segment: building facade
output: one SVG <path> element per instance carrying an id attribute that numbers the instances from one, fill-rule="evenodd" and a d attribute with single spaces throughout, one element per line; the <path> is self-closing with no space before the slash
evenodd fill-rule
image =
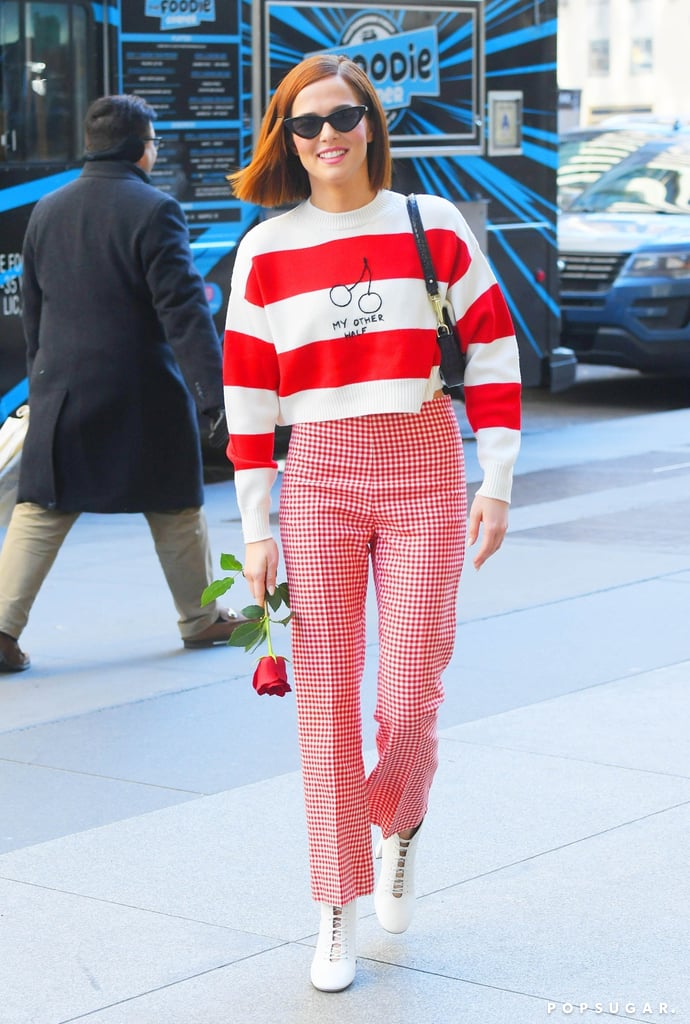
<path id="1" fill-rule="evenodd" d="M 688 62 L 690 58 L 690 0 L 558 0 L 558 77 L 561 94 L 559 117 L 561 128 L 590 125 L 612 116 L 650 116 L 690 121 L 690 89 L 688 85 Z"/>

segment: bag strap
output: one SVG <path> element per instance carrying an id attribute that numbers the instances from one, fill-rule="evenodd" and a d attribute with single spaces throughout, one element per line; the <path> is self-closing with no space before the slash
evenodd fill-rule
<path id="1" fill-rule="evenodd" d="M 450 334 L 450 330 L 443 317 L 443 302 L 440 297 L 438 284 L 423 224 L 416 197 L 413 193 L 407 196 L 407 208 L 412 230 L 421 264 L 427 292 L 437 320 L 437 333 L 445 335 Z"/>

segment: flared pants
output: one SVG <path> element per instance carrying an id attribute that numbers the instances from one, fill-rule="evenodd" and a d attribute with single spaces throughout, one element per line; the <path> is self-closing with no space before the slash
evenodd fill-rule
<path id="1" fill-rule="evenodd" d="M 383 414 L 293 427 L 281 494 L 280 511 L 281 536 L 291 597 L 293 661 L 313 898 L 339 906 L 374 890 L 371 824 L 379 826 L 385 837 L 420 823 L 426 812 L 432 780 L 437 766 L 437 710 L 443 699 L 442 673 L 451 656 L 455 637 L 456 598 L 464 554 L 467 503 L 461 438 L 451 401 L 446 395 L 424 404 L 418 414 Z M 377 764 L 367 777 L 363 760 L 360 692 L 366 650 L 365 609 L 370 563 L 378 607 Z"/>

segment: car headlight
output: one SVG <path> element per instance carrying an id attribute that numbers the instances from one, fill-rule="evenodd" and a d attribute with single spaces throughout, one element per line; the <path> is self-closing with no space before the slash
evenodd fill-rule
<path id="1" fill-rule="evenodd" d="M 631 256 L 621 272 L 621 277 L 656 277 L 681 278 L 690 277 L 690 248 L 683 250 L 652 251 L 636 253 Z"/>

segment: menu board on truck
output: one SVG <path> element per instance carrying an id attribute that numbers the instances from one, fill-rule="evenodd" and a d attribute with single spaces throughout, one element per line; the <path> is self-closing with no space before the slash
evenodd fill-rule
<path id="1" fill-rule="evenodd" d="M 237 204 L 233 201 L 224 175 L 239 165 L 243 148 L 243 135 L 250 119 L 242 114 L 248 102 L 243 85 L 240 55 L 240 4 L 231 0 L 145 0 L 123 4 L 120 43 L 121 91 L 138 94 L 156 110 L 156 132 L 164 139 L 152 177 L 156 186 L 172 193 L 182 204 L 190 225 L 239 219 Z"/>

